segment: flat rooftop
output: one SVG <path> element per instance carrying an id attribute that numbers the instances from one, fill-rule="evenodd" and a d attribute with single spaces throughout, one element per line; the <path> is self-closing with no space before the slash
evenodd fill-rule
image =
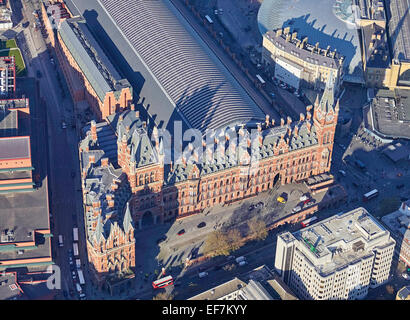
<path id="1" fill-rule="evenodd" d="M 23 137 L 18 137 L 0 138 L 0 160 L 17 159 L 26 159 L 31 157 L 30 142 L 30 137 L 25 136 Z"/>
<path id="2" fill-rule="evenodd" d="M 139 97 L 145 99 L 144 105 L 159 128 L 173 129 L 173 120 L 181 120 L 187 128 L 195 128 L 204 133 L 206 129 L 215 129 L 239 123 L 244 124 L 264 121 L 265 115 L 214 53 L 204 42 L 170 1 L 161 0 L 151 1 L 99 0 L 71 0 L 66 3 L 83 14 L 93 32 L 99 34 L 106 45 L 107 50 L 112 52 L 111 57 L 119 59 L 119 54 L 123 56 L 122 64 L 124 68 L 131 68 L 127 75 Z"/>
<path id="3" fill-rule="evenodd" d="M 302 38 L 307 36 L 309 43 L 314 44 L 319 41 L 319 47 L 325 48 L 329 45 L 332 50 L 336 48 L 339 53 L 345 57 L 344 66 L 344 80 L 349 82 L 360 83 L 364 83 L 364 79 L 362 67 L 359 36 L 358 30 L 352 22 L 353 15 L 351 9 L 351 1 L 345 0 L 336 1 L 322 0 L 311 0 L 307 1 L 295 0 L 264 0 L 261 5 L 257 18 L 260 32 L 263 36 L 267 31 L 288 27 L 297 32 Z"/>
<path id="4" fill-rule="evenodd" d="M 40 188 L 35 190 L 31 190 L 27 192 L 0 194 L 0 232 L 2 236 L 0 247 L 5 246 L 0 252 L 0 265 L 3 260 L 25 259 L 30 258 L 50 257 L 50 253 L 51 247 L 50 238 L 35 239 L 36 247 L 31 247 L 26 249 L 22 247 L 22 251 L 18 252 L 18 250 L 11 248 L 6 249 L 7 244 L 23 242 L 33 241 L 35 233 L 34 230 L 45 230 L 50 229 L 47 192 L 47 184 L 45 181 Z"/>
<path id="5" fill-rule="evenodd" d="M 307 249 L 303 251 L 305 255 L 319 269 L 321 273 L 325 274 L 338 268 L 349 264 L 372 253 L 373 246 L 372 241 L 388 234 L 387 230 L 372 216 L 365 209 L 360 207 L 349 212 L 338 214 L 296 232 L 292 235 Z"/>
<path id="6" fill-rule="evenodd" d="M 410 92 L 407 90 L 399 90 L 397 89 L 393 91 L 387 90 L 379 90 L 371 103 L 371 114 L 373 122 L 373 127 L 382 134 L 389 137 L 400 137 L 410 139 Z"/>

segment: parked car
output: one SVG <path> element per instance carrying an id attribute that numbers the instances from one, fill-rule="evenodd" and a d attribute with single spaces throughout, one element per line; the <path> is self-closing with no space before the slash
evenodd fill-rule
<path id="1" fill-rule="evenodd" d="M 308 196 L 306 195 L 302 195 L 299 200 L 302 201 L 304 201 L 308 199 Z"/>
<path id="2" fill-rule="evenodd" d="M 402 277 L 407 280 L 409 280 L 410 278 L 410 276 L 406 273 L 402 273 Z"/>
<path id="3" fill-rule="evenodd" d="M 285 197 L 284 199 L 282 196 L 279 196 L 277 199 L 277 201 L 284 204 L 285 203 L 286 203 Z"/>
<path id="4" fill-rule="evenodd" d="M 184 231 L 186 230 L 182 229 L 176 234 L 179 236 L 184 234 L 186 232 Z"/>
<path id="5" fill-rule="evenodd" d="M 67 127 L 67 125 L 63 120 L 61 124 L 62 125 L 62 129 L 66 129 Z"/>
<path id="6" fill-rule="evenodd" d="M 265 205 L 264 204 L 263 202 L 258 202 L 258 203 L 254 205 L 254 208 L 258 209 L 256 208 L 261 208 Z"/>
<path id="7" fill-rule="evenodd" d="M 40 70 L 37 70 L 36 73 L 37 78 L 41 78 L 42 76 L 42 74 Z"/>
<path id="8" fill-rule="evenodd" d="M 206 223 L 204 222 L 202 222 L 198 224 L 197 227 L 198 228 L 202 228 L 206 226 Z"/>
<path id="9" fill-rule="evenodd" d="M 296 213 L 300 211 L 301 211 L 302 207 L 301 209 L 301 206 L 297 206 L 292 209 L 292 213 Z"/>

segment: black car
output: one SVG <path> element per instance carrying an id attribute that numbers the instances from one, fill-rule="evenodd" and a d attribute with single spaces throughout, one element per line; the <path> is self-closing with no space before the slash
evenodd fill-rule
<path id="1" fill-rule="evenodd" d="M 400 189 L 404 187 L 404 184 L 400 184 L 395 187 L 398 189 Z"/>
<path id="2" fill-rule="evenodd" d="M 37 78 L 41 78 L 42 76 L 42 74 L 40 70 L 37 70 L 36 74 Z"/>
<path id="3" fill-rule="evenodd" d="M 255 208 L 255 204 L 254 206 L 253 204 L 249 206 L 248 210 L 251 211 Z"/>
<path id="4" fill-rule="evenodd" d="M 202 228 L 206 226 L 206 223 L 204 222 L 202 222 L 198 224 L 197 227 L 198 228 Z"/>
<path id="5" fill-rule="evenodd" d="M 180 230 L 177 234 L 179 236 L 184 234 L 185 232 L 185 230 L 184 229 Z"/>

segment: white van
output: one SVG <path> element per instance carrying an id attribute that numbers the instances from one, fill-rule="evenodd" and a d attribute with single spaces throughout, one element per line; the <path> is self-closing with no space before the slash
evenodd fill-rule
<path id="1" fill-rule="evenodd" d="M 202 278 L 207 276 L 209 274 L 206 272 L 200 272 L 199 274 L 199 278 Z"/>

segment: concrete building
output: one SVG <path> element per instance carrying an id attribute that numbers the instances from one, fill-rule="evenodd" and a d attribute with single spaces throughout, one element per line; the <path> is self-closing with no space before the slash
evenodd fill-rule
<path id="1" fill-rule="evenodd" d="M 369 288 L 374 288 L 384 283 L 389 277 L 395 243 L 390 234 L 383 226 L 363 208 L 358 208 L 349 212 L 336 215 L 293 233 L 286 232 L 279 235 L 276 249 L 275 268 L 293 291 L 302 299 L 326 300 L 331 299 L 363 299 L 367 294 Z"/>
<path id="2" fill-rule="evenodd" d="M 132 102 L 132 88 L 128 81 L 121 76 L 105 54 L 103 50 L 89 30 L 85 20 L 81 17 L 69 18 L 69 14 L 61 3 L 57 3 L 47 6 L 43 4 L 42 10 L 47 32 L 51 42 L 54 47 L 71 95 L 75 104 L 85 100 L 90 107 L 97 119 L 101 120 L 112 114 L 123 110 Z M 59 10 L 59 14 L 53 16 L 53 10 Z"/>
<path id="3" fill-rule="evenodd" d="M 13 23 L 11 18 L 12 12 L 10 8 L 5 6 L 0 3 L 0 30 L 7 30 L 12 28 L 13 27 Z"/>
<path id="4" fill-rule="evenodd" d="M 25 97 L 24 99 L 18 99 L 0 100 L 0 194 L 5 193 L 14 192 L 29 191 L 33 189 L 33 181 L 32 170 L 34 169 L 32 166 L 30 136 L 31 131 L 30 126 L 30 118 L 29 101 Z"/>
<path id="5" fill-rule="evenodd" d="M 297 89 L 302 88 L 310 88 L 316 90 L 323 90 L 329 77 L 333 77 L 335 82 L 336 94 L 339 92 L 341 84 L 343 80 L 343 68 L 344 58 L 333 47 L 331 52 L 329 45 L 326 49 L 319 47 L 319 41 L 314 45 L 308 43 L 308 36 L 301 39 L 297 38 L 298 34 L 296 31 L 291 32 L 290 27 L 266 32 L 263 36 L 263 44 L 262 59 L 263 63 L 274 70 L 274 75 L 276 79 L 284 82 Z"/>
<path id="6" fill-rule="evenodd" d="M 392 236 L 396 241 L 396 245 L 395 252 L 401 261 L 402 261 L 408 266 L 410 266 L 410 199 L 402 203 L 398 210 L 382 217 L 382 221 L 391 231 Z"/>
<path id="7" fill-rule="evenodd" d="M 20 298 L 24 293 L 19 284 L 17 281 L 17 276 L 16 272 L 4 272 L 0 273 L 0 300 L 15 300 Z"/>
<path id="8" fill-rule="evenodd" d="M 263 265 L 252 270 L 246 274 L 241 275 L 240 279 L 236 277 L 233 279 L 203 292 L 188 299 L 189 300 L 297 300 L 293 293 L 282 281 L 275 272 L 272 272 L 267 266 Z"/>
<path id="9" fill-rule="evenodd" d="M 245 282 L 237 278 L 235 278 L 227 282 L 188 299 L 189 300 L 275 300 L 269 294 L 266 290 L 258 281 L 250 280 L 248 284 Z"/>
<path id="10" fill-rule="evenodd" d="M 391 90 L 383 89 L 379 89 L 374 97 L 368 106 L 364 108 L 364 119 L 365 127 L 374 133 L 382 139 L 395 139 L 399 138 L 410 139 L 410 90 L 397 89 Z"/>
<path id="11" fill-rule="evenodd" d="M 398 291 L 396 295 L 396 300 L 410 300 L 410 286 L 405 286 Z"/>
<path id="12" fill-rule="evenodd" d="M 16 87 L 15 83 L 16 81 L 16 71 L 15 60 L 14 56 L 8 56 L 6 57 L 0 57 L 0 95 L 4 97 L 13 97 Z"/>

